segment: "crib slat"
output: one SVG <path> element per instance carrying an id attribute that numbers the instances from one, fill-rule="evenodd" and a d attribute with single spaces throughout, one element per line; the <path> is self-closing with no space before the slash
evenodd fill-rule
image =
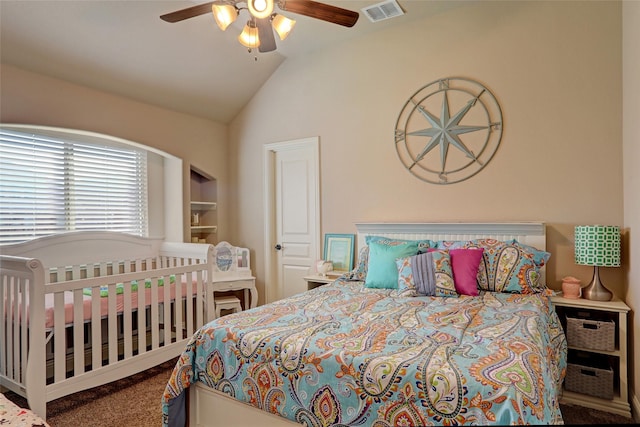
<path id="1" fill-rule="evenodd" d="M 194 329 L 194 297 L 193 293 L 194 279 L 194 273 L 190 273 L 184 275 L 183 283 L 186 288 L 185 293 L 188 297 L 187 296 L 186 317 L 186 329 L 185 333 L 187 337 L 193 335 Z"/>
<path id="2" fill-rule="evenodd" d="M 85 368 L 84 353 L 84 327 L 83 316 L 84 316 L 82 303 L 79 302 L 82 301 L 83 289 L 77 289 L 73 291 L 73 346 L 74 375 L 78 375 L 84 372 Z M 81 278 L 81 271 L 78 265 L 72 269 L 73 279 L 77 279 Z M 87 276 L 92 275 L 92 269 L 87 267 L 86 272 Z"/>
<path id="3" fill-rule="evenodd" d="M 117 287 L 115 283 L 110 283 L 108 286 L 108 312 L 107 317 L 108 329 L 107 333 L 108 337 L 108 364 L 116 363 L 118 359 L 118 335 L 117 312 L 116 289 Z"/>
<path id="4" fill-rule="evenodd" d="M 176 303 L 174 304 L 175 326 L 175 337 L 176 341 L 181 340 L 185 337 L 185 328 L 183 314 L 183 304 L 181 299 L 179 296 L 183 295 L 183 280 L 185 280 L 185 275 L 177 275 L 175 279 L 175 297 Z M 188 293 L 187 293 L 185 305 L 185 309 L 188 311 L 191 304 Z"/>
<path id="5" fill-rule="evenodd" d="M 132 296 L 132 282 L 123 282 L 123 306 L 122 321 L 124 345 L 124 355 L 125 359 L 131 357 L 133 353 L 132 339 L 133 335 L 132 320 L 132 304 L 131 300 Z M 138 292 L 141 292 L 140 285 L 138 285 Z"/>
<path id="6" fill-rule="evenodd" d="M 11 372 L 13 377 L 22 380 L 20 371 L 19 370 L 19 353 L 20 349 L 19 340 L 19 334 L 17 333 L 19 326 L 18 322 L 13 322 L 13 326 L 8 329 L 9 333 L 9 339 L 11 343 L 11 347 L 13 350 L 13 354 L 8 353 L 9 360 L 8 361 L 9 372 Z M 10 298 L 12 302 L 11 307 L 10 315 L 12 319 L 17 319 L 19 312 L 18 297 L 17 297 L 19 290 L 20 282 L 19 284 L 20 278 L 12 278 L 9 288 Z"/>
<path id="7" fill-rule="evenodd" d="M 195 313 L 197 325 L 203 325 L 205 322 L 204 316 L 204 312 L 202 308 L 205 304 L 205 296 L 204 294 L 205 290 L 204 279 L 202 271 L 198 271 L 197 274 L 197 297 L 196 295 L 198 311 Z M 191 333 L 195 333 L 195 326 L 194 329 Z"/>
<path id="8" fill-rule="evenodd" d="M 137 316 L 138 322 L 138 354 L 146 353 L 147 349 L 147 339 L 146 326 L 147 324 L 146 319 L 147 315 L 146 306 L 146 292 L 137 292 L 138 304 Z M 141 271 L 142 267 L 142 263 L 141 260 L 137 260 L 135 266 L 136 271 Z"/>
<path id="9" fill-rule="evenodd" d="M 133 337 L 132 316 L 132 300 L 131 302 L 132 294 L 132 283 L 131 281 L 123 283 L 123 294 L 124 298 L 123 313 L 124 356 L 125 359 L 130 358 L 133 353 L 133 348 L 132 341 Z M 123 266 L 123 272 L 127 273 L 131 272 L 131 262 L 125 262 Z M 140 287 L 137 288 L 140 292 Z"/>
<path id="10" fill-rule="evenodd" d="M 7 310 L 11 305 L 12 303 L 7 296 L 8 290 L 8 276 L 4 274 L 0 274 L 0 289 L 2 293 L 4 303 L 0 305 L 0 342 L 5 343 L 7 342 L 6 329 L 8 323 Z M 7 345 L 0 349 L 0 375 L 5 376 L 7 375 L 7 357 L 6 353 L 9 349 L 11 347 Z"/>
<path id="11" fill-rule="evenodd" d="M 20 319 L 29 319 L 28 304 L 28 280 L 24 278 L 20 278 L 17 280 L 18 284 L 18 292 L 19 292 L 17 301 L 20 308 Z M 21 354 L 28 354 L 28 321 L 22 321 L 20 322 L 21 329 L 19 339 L 21 343 Z M 21 382 L 26 380 L 26 370 L 22 370 L 20 377 Z M 16 364 L 21 366 L 21 363 Z"/>
<path id="12" fill-rule="evenodd" d="M 172 306 L 173 305 L 177 305 L 181 303 L 176 294 L 176 302 L 172 305 L 170 292 L 171 292 L 170 279 L 167 275 L 167 277 L 163 277 L 164 283 L 163 290 L 164 294 L 163 303 L 164 312 L 163 316 L 164 344 L 167 345 L 172 342 L 171 334 L 172 330 L 171 323 L 172 325 L 172 318 L 171 314 Z"/>
<path id="13" fill-rule="evenodd" d="M 158 306 L 159 302 L 158 300 L 157 285 L 157 281 L 152 281 L 151 284 L 150 325 L 151 329 L 151 348 L 155 349 L 159 347 L 159 313 Z"/>
<path id="14" fill-rule="evenodd" d="M 83 312 L 83 306 L 81 302 L 83 298 L 83 289 L 78 289 L 73 291 L 73 305 L 74 309 L 73 328 L 73 345 L 74 375 L 79 375 L 85 371 L 84 341 L 85 335 L 84 331 Z"/>
<path id="15" fill-rule="evenodd" d="M 91 342 L 92 369 L 95 370 L 102 366 L 102 334 L 101 311 L 101 303 L 100 286 L 93 286 L 91 294 Z M 106 264 L 102 263 L 97 265 L 98 269 L 98 277 L 102 277 L 107 275 L 107 268 Z"/>
<path id="16" fill-rule="evenodd" d="M 53 355 L 54 365 L 54 382 L 63 381 L 66 376 L 66 346 L 65 327 L 64 296 L 64 292 L 56 292 L 54 295 L 54 324 L 53 328 L 54 338 L 54 351 Z"/>
<path id="17" fill-rule="evenodd" d="M 174 289 L 175 291 L 175 301 L 173 310 L 174 314 L 175 340 L 178 341 L 185 338 L 183 306 L 186 310 L 190 303 L 188 293 L 183 304 L 182 296 L 183 287 L 183 282 L 185 279 L 185 275 L 181 274 L 176 276 Z M 168 267 L 175 267 L 179 265 L 177 259 L 173 258 L 168 258 L 161 261 Z"/>

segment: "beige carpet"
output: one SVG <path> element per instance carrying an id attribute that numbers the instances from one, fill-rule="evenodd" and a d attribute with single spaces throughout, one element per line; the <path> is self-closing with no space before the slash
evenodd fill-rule
<path id="1" fill-rule="evenodd" d="M 47 422 L 53 427 L 76 427 L 80 426 L 103 427 L 161 427 L 161 397 L 176 360 L 170 361 L 134 376 L 50 402 L 47 407 Z M 565 423 L 570 425 L 603 424 L 634 424 L 633 420 L 628 418 L 574 405 L 561 405 Z M 27 407 L 26 400 L 12 393 L 4 393 L 8 398 L 23 407 Z"/>
<path id="2" fill-rule="evenodd" d="M 146 371 L 112 383 L 68 396 L 48 403 L 47 408 L 47 421 L 51 427 L 78 427 L 82 426 L 101 427 L 161 427 L 161 397 L 177 359 L 173 359 Z M 5 396 L 22 407 L 28 407 L 25 399 L 8 391 Z"/>

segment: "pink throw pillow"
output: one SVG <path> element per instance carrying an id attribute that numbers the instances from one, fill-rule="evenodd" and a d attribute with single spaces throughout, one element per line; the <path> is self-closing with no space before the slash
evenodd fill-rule
<path id="1" fill-rule="evenodd" d="M 448 250 L 451 260 L 454 283 L 456 290 L 459 294 L 466 295 L 475 296 L 479 295 L 477 283 L 477 275 L 480 263 L 483 256 L 484 248 L 471 248 L 469 249 L 452 249 Z M 428 251 L 438 250 L 430 248 Z"/>

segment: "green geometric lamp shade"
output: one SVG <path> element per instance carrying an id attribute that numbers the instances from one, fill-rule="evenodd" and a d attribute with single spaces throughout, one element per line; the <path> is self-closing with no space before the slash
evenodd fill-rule
<path id="1" fill-rule="evenodd" d="M 592 281 L 587 287 L 583 289 L 582 296 L 587 299 L 602 301 L 610 301 L 613 295 L 602 283 L 599 276 L 599 267 L 619 267 L 621 258 L 620 253 L 621 240 L 619 227 L 615 226 L 589 225 L 587 226 L 575 226 L 575 262 L 580 265 L 590 265 L 594 266 L 594 273 Z"/>
<path id="2" fill-rule="evenodd" d="M 588 226 L 575 226 L 575 262 L 580 265 L 589 265 L 607 267 L 620 267 L 620 232 L 619 227 L 615 226 L 590 225 Z"/>

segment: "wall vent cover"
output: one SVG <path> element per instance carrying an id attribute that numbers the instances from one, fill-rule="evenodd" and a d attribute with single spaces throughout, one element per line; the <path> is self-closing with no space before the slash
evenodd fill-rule
<path id="1" fill-rule="evenodd" d="M 404 14 L 404 12 L 398 3 L 394 0 L 387 0 L 361 9 L 363 13 L 367 16 L 370 21 L 375 23 L 383 20 L 396 17 Z"/>

